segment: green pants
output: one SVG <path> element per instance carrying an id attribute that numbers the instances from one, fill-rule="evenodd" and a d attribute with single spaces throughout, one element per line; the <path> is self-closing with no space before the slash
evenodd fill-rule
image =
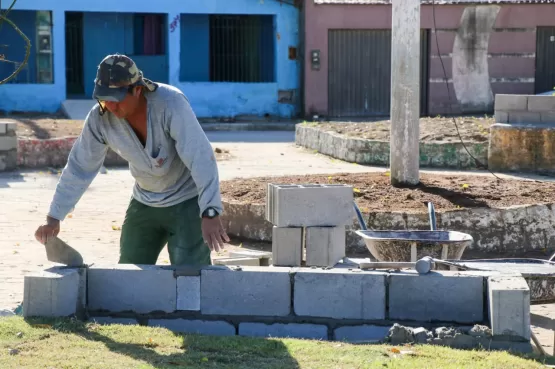
<path id="1" fill-rule="evenodd" d="M 148 206 L 132 199 L 127 209 L 120 239 L 120 264 L 146 264 L 151 265 L 155 264 L 163 248 L 167 243 L 170 261 L 171 265 L 185 265 L 202 266 L 211 264 L 210 250 L 202 238 L 201 219 L 199 214 L 198 197 L 196 197 L 173 206 L 160 208 Z"/>

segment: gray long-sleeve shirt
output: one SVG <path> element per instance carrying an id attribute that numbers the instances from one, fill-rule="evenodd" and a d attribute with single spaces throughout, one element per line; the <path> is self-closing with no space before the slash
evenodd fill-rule
<path id="1" fill-rule="evenodd" d="M 129 162 L 130 171 L 136 182 L 133 191 L 133 198 L 144 204 L 155 207 L 168 207 L 197 196 L 201 214 L 207 207 L 213 207 L 221 214 L 223 210 L 220 193 L 218 168 L 214 152 L 187 99 L 181 91 L 169 85 L 160 83 L 157 91 L 145 93 L 147 104 L 147 139 L 144 148 L 128 123 L 108 112 L 100 117 L 98 104 L 89 112 L 80 135 L 75 142 L 58 182 L 48 215 L 62 221 L 75 206 L 95 177 L 102 165 L 109 147 Z"/>

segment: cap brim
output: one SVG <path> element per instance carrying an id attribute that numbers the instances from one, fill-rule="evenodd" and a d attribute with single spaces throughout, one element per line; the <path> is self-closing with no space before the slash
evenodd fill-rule
<path id="1" fill-rule="evenodd" d="M 118 102 L 122 101 L 125 97 L 128 91 L 128 87 L 115 88 L 111 88 L 107 86 L 95 85 L 93 93 L 93 97 L 95 100 L 108 101 Z"/>

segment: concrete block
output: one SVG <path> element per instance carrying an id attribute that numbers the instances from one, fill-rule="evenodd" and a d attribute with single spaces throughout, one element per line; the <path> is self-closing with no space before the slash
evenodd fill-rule
<path id="1" fill-rule="evenodd" d="M 138 325 L 138 323 L 136 319 L 132 318 L 126 318 L 106 317 L 92 317 L 87 321 L 103 325 L 119 324 L 122 325 Z"/>
<path id="2" fill-rule="evenodd" d="M 389 318 L 393 320 L 434 321 L 466 323 L 478 323 L 484 320 L 484 277 L 476 273 L 468 274 L 459 272 L 441 271 L 435 271 L 421 276 L 415 272 L 394 273 L 390 274 L 389 289 Z"/>
<path id="3" fill-rule="evenodd" d="M 530 322 L 530 290 L 526 280 L 522 277 L 509 277 L 499 276 L 499 277 L 488 277 L 488 299 L 489 315 L 493 336 L 514 336 L 529 341 L 531 337 Z"/>
<path id="4" fill-rule="evenodd" d="M 514 124 L 537 123 L 541 122 L 541 112 L 517 111 L 511 111 L 508 113 L 509 119 L 509 123 Z"/>
<path id="5" fill-rule="evenodd" d="M 14 149 L 13 150 L 0 152 L 0 171 L 6 171 L 16 169 L 17 165 L 17 151 L 18 150 Z"/>
<path id="6" fill-rule="evenodd" d="M 259 266 L 267 266 L 271 265 L 273 261 L 272 256 L 272 252 L 268 252 L 255 250 L 250 250 L 244 249 L 246 250 L 234 250 L 229 252 L 229 257 L 234 258 L 243 257 L 247 257 L 251 258 L 255 257 L 259 259 Z"/>
<path id="7" fill-rule="evenodd" d="M 4 121 L 0 120 L 0 135 L 6 135 L 15 136 L 15 135 L 17 128 L 17 123 Z"/>
<path id="8" fill-rule="evenodd" d="M 353 205 L 353 191 L 352 186 L 344 185 L 323 185 L 319 184 L 285 185 L 269 184 L 267 207 L 267 220 L 276 226 L 281 227 L 335 226 L 351 224 L 354 216 Z"/>
<path id="9" fill-rule="evenodd" d="M 183 276 L 177 278 L 177 310 L 198 311 L 200 310 L 200 276 Z"/>
<path id="10" fill-rule="evenodd" d="M 518 110 L 526 111 L 528 107 L 528 95 L 506 94 L 495 94 L 495 100 L 494 107 L 495 111 L 499 110 L 506 111 L 520 111 Z"/>
<path id="11" fill-rule="evenodd" d="M 255 266 L 260 266 L 260 259 L 258 258 L 253 258 L 239 257 L 237 258 L 222 258 L 214 259 L 213 262 L 214 265 L 234 265 Z"/>
<path id="12" fill-rule="evenodd" d="M 94 265 L 89 268 L 88 275 L 88 304 L 89 310 L 102 310 L 115 312 L 132 311 L 139 313 L 146 313 L 159 311 L 166 312 L 172 312 L 176 310 L 177 287 L 175 278 L 172 270 L 153 265 L 120 264 L 116 266 L 106 266 Z"/>
<path id="13" fill-rule="evenodd" d="M 201 314 L 239 315 L 278 316 L 286 316 L 290 314 L 291 306 L 291 292 L 290 269 L 277 267 L 249 267 L 245 266 L 232 269 L 206 269 L 201 271 Z"/>
<path id="14" fill-rule="evenodd" d="M 555 124 L 555 112 L 551 111 L 549 112 L 541 112 L 541 122 L 544 123 L 548 123 Z"/>
<path id="15" fill-rule="evenodd" d="M 6 134 L 13 136 L 17 135 L 16 134 L 17 128 L 17 123 L 13 122 L 7 124 L 7 130 Z"/>
<path id="16" fill-rule="evenodd" d="M 0 151 L 7 151 L 17 149 L 17 137 L 15 136 L 0 136 Z"/>
<path id="17" fill-rule="evenodd" d="M 287 324 L 277 323 L 271 324 L 246 322 L 239 324 L 238 334 L 241 336 L 258 337 L 292 338 L 305 339 L 324 340 L 328 340 L 328 329 L 326 325 L 306 324 L 301 324 L 293 323 Z"/>
<path id="18" fill-rule="evenodd" d="M 76 313 L 80 304 L 80 276 L 78 268 L 69 268 L 55 267 L 40 272 L 24 276 L 23 317 L 30 317 L 37 316 L 48 317 L 67 317 Z"/>
<path id="19" fill-rule="evenodd" d="M 543 95 L 531 95 L 527 97 L 528 103 L 528 110 L 535 112 L 544 112 L 555 111 L 555 96 Z"/>
<path id="20" fill-rule="evenodd" d="M 150 319 L 147 324 L 152 327 L 159 327 L 166 328 L 174 332 L 178 333 L 197 334 L 217 336 L 232 336 L 236 335 L 236 330 L 234 326 L 228 322 L 222 321 L 191 320 L 184 319 Z"/>
<path id="21" fill-rule="evenodd" d="M 301 266 L 303 241 L 303 229 L 299 228 L 287 227 L 283 228 L 274 226 L 272 232 L 272 258 L 274 266 Z"/>
<path id="22" fill-rule="evenodd" d="M 370 343 L 380 343 L 385 341 L 391 327 L 389 326 L 361 325 L 356 326 L 345 326 L 334 329 L 334 340 L 355 343 L 365 342 Z"/>
<path id="23" fill-rule="evenodd" d="M 351 271 L 343 269 L 317 270 L 304 269 L 297 270 L 294 279 L 294 313 L 299 316 L 321 317 L 339 319 L 363 319 L 372 320 L 385 319 L 386 293 L 386 273 L 373 272 Z"/>
<path id="24" fill-rule="evenodd" d="M 305 231 L 306 259 L 306 266 L 333 266 L 339 262 L 345 256 L 346 248 L 346 237 L 345 226 L 339 227 L 307 227 Z"/>
<path id="25" fill-rule="evenodd" d="M 498 123 L 507 123 L 509 122 L 508 113 L 507 111 L 498 110 L 496 109 L 494 114 L 495 122 Z"/>
<path id="26" fill-rule="evenodd" d="M 81 268 L 77 269 L 79 276 L 79 293 L 78 298 L 77 309 L 76 313 L 80 315 L 86 313 L 87 305 L 87 268 Z"/>

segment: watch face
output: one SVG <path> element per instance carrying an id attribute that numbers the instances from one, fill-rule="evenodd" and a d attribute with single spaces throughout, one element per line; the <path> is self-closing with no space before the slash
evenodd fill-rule
<path id="1" fill-rule="evenodd" d="M 214 217 L 216 214 L 215 210 L 213 209 L 208 209 L 208 216 L 210 217 Z"/>

